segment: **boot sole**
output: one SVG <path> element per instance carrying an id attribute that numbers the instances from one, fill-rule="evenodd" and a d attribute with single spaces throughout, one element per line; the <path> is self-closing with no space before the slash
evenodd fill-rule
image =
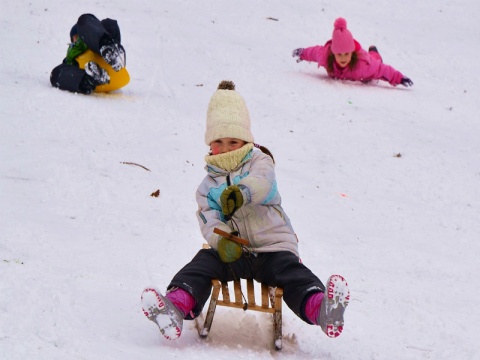
<path id="1" fill-rule="evenodd" d="M 177 339 L 181 335 L 183 322 L 173 304 L 171 304 L 169 300 L 163 296 L 153 288 L 148 288 L 143 291 L 141 299 L 142 303 L 142 309 L 146 317 L 157 325 L 160 331 L 165 338 L 169 340 Z"/>
<path id="2" fill-rule="evenodd" d="M 323 314 L 326 319 L 324 324 L 321 324 L 322 329 L 328 337 L 334 338 L 339 336 L 343 332 L 344 322 L 344 315 L 345 309 L 348 305 L 350 298 L 350 294 L 347 282 L 341 275 L 332 275 L 328 280 L 326 297 L 324 297 L 321 308 L 321 314 Z"/>

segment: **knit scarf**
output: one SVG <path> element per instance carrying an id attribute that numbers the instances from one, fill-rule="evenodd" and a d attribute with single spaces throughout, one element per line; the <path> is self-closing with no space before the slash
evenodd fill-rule
<path id="1" fill-rule="evenodd" d="M 225 170 L 229 172 L 237 168 L 238 166 L 249 152 L 253 149 L 254 146 L 253 143 L 248 143 L 239 149 L 228 152 L 221 154 L 213 155 L 209 155 L 205 156 L 205 160 L 207 164 L 215 166 Z"/>

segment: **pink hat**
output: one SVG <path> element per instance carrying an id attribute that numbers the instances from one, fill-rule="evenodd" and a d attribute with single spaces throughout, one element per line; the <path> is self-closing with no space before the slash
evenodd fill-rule
<path id="1" fill-rule="evenodd" d="M 334 30 L 332 34 L 332 38 L 331 51 L 335 54 L 340 54 L 353 52 L 355 50 L 355 46 L 353 38 L 351 32 L 347 28 L 347 24 L 345 19 L 341 18 L 336 18 L 334 25 Z"/>

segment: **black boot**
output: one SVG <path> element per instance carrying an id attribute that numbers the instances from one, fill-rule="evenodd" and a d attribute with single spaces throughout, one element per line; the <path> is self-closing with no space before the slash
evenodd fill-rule
<path id="1" fill-rule="evenodd" d="M 119 71 L 125 66 L 123 50 L 121 51 L 115 42 L 108 36 L 104 36 L 100 41 L 100 54 L 104 59 L 115 71 Z"/>
<path id="2" fill-rule="evenodd" d="M 87 95 L 93 92 L 97 86 L 94 79 L 86 73 L 83 78 L 78 87 L 78 92 L 82 93 Z"/>
<path id="3" fill-rule="evenodd" d="M 85 71 L 88 75 L 92 77 L 97 85 L 102 85 L 111 83 L 110 82 L 110 78 L 108 72 L 104 69 L 100 67 L 97 63 L 93 62 L 88 62 L 85 66 Z"/>

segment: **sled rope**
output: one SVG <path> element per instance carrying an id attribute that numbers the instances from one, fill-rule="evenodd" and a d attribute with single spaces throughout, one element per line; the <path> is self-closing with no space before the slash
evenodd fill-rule
<path id="1" fill-rule="evenodd" d="M 237 242 L 242 247 L 242 251 L 245 250 L 249 251 L 242 245 L 247 245 L 240 241 L 241 240 L 245 240 L 239 237 L 233 238 L 232 235 L 234 234 L 229 234 L 228 238 L 233 241 Z M 233 213 L 232 216 L 226 218 L 227 221 L 230 221 L 232 228 L 237 229 L 238 236 L 239 235 L 240 235 L 238 224 L 233 220 Z M 245 312 L 248 308 L 248 302 L 244 294 L 242 289 L 240 287 L 240 292 L 243 299 L 244 300 L 243 309 Z M 230 263 L 228 264 L 229 268 L 235 281 L 239 282 L 239 280 L 236 276 Z M 230 176 L 226 176 L 227 186 L 231 186 Z M 247 243 L 248 245 L 248 240 Z"/>

